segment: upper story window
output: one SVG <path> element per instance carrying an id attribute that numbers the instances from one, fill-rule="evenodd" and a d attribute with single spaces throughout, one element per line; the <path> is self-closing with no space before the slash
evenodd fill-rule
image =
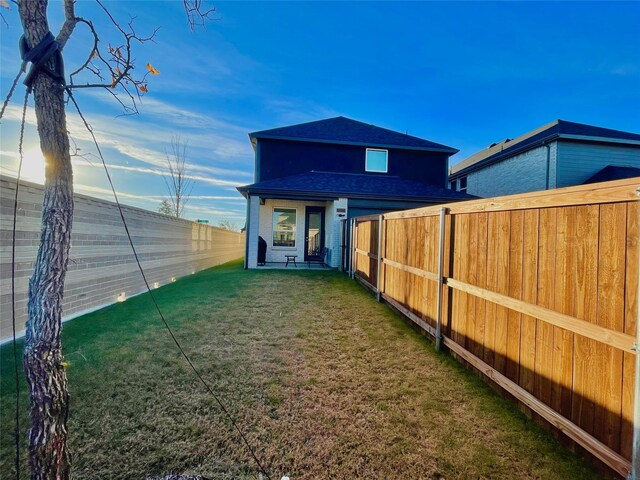
<path id="1" fill-rule="evenodd" d="M 376 149 L 370 148 L 366 148 L 366 159 L 365 170 L 368 172 L 376 172 L 387 173 L 388 169 L 388 150 Z"/>
<path id="2" fill-rule="evenodd" d="M 465 176 L 466 177 L 461 177 L 459 180 L 459 186 L 458 191 L 462 192 L 466 192 L 467 190 L 467 177 Z"/>

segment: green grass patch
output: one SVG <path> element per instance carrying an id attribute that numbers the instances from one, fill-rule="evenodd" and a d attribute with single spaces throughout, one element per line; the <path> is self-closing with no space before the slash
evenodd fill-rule
<path id="1" fill-rule="evenodd" d="M 377 303 L 369 294 L 339 272 L 294 270 L 244 271 L 237 261 L 181 279 L 154 292 L 174 332 L 206 380 L 210 383 L 242 428 L 275 479 L 287 474 L 294 478 L 496 478 L 594 479 L 599 475 L 456 361 L 434 351 L 432 345 L 387 307 Z M 219 406 L 203 389 L 176 350 L 147 295 L 142 295 L 66 323 L 63 329 L 63 342 L 67 359 L 71 400 L 69 427 L 74 476 L 85 479 L 136 478 L 171 472 L 199 474 L 212 478 L 254 478 L 256 466 Z M 14 387 L 12 345 L 0 349 L 1 395 L 0 478 L 14 477 L 12 449 Z M 27 398 L 22 390 L 23 425 Z M 23 434 L 22 457 L 26 466 L 26 448 Z"/>

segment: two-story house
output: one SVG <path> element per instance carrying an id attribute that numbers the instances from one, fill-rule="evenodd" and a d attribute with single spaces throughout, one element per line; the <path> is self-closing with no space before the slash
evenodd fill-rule
<path id="1" fill-rule="evenodd" d="M 320 259 L 333 268 L 340 266 L 346 241 L 345 220 L 354 216 L 406 209 L 469 198 L 466 194 L 447 189 L 448 158 L 458 150 L 444 145 L 343 117 L 328 119 L 256 132 L 249 134 L 255 153 L 255 176 L 253 184 L 239 187 L 239 191 L 247 200 L 246 244 L 245 268 L 258 267 L 258 245 L 261 238 L 266 244 L 266 263 L 284 263 L 293 256 L 300 262 Z"/>
<path id="2" fill-rule="evenodd" d="M 506 139 L 493 144 L 452 167 L 449 175 L 450 189 L 482 197 L 490 197 L 571 186 L 600 181 L 640 176 L 640 134 L 609 129 L 561 120 L 557 120 L 513 139 Z"/>

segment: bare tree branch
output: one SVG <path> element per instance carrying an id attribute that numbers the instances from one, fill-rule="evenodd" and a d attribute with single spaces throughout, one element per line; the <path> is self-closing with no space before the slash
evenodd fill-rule
<path id="1" fill-rule="evenodd" d="M 0 17 L 7 28 L 9 27 L 9 25 L 4 15 L 4 11 L 3 13 L 1 9 L 0 12 Z M 16 1 L 17 0 L 9 0 L 17 6 L 18 5 Z"/>
<path id="2" fill-rule="evenodd" d="M 209 20 L 211 15 L 216 11 L 215 7 L 206 7 L 204 0 L 183 0 L 183 4 L 187 17 L 187 21 L 192 31 L 194 31 L 196 27 L 206 27 L 206 21 Z"/>
<path id="3" fill-rule="evenodd" d="M 78 17 L 75 22 L 81 22 L 87 25 L 91 32 L 93 36 L 94 40 L 93 47 L 90 51 L 86 60 L 80 67 L 70 74 L 71 79 L 80 72 L 84 69 L 88 67 L 98 48 L 99 39 L 96 31 L 94 28 L 93 23 L 82 18 Z"/>
<path id="4" fill-rule="evenodd" d="M 75 0 L 64 0 L 65 21 L 56 39 L 57 42 L 61 51 L 63 50 L 66 43 L 70 37 L 79 19 L 75 15 Z"/>
<path id="5" fill-rule="evenodd" d="M 239 229 L 237 225 L 232 221 L 228 219 L 223 219 L 218 222 L 218 227 L 226 230 L 233 231 L 239 231 Z"/>
<path id="6" fill-rule="evenodd" d="M 122 27 L 100 0 L 95 0 L 98 4 L 122 38 L 121 43 L 114 45 L 109 44 L 105 51 L 100 48 L 100 38 L 92 22 L 79 17 L 73 17 L 74 24 L 81 23 L 87 26 L 93 37 L 93 44 L 84 63 L 71 73 L 69 83 L 66 87 L 70 89 L 102 88 L 110 92 L 123 108 L 125 116 L 138 113 L 137 102 L 147 90 L 147 78 L 149 74 L 158 74 L 157 70 L 148 63 L 144 75 L 140 77 L 134 76 L 134 60 L 132 56 L 132 48 L 135 43 L 153 42 L 159 28 L 155 28 L 149 36 L 140 36 L 136 31 L 133 24 L 135 17 L 131 18 L 127 25 L 127 29 Z M 84 72 L 88 72 L 99 81 L 89 81 L 79 84 L 75 79 Z M 125 101 L 115 93 L 116 86 L 124 93 Z M 67 2 L 72 3 L 76 0 L 65 0 Z"/>

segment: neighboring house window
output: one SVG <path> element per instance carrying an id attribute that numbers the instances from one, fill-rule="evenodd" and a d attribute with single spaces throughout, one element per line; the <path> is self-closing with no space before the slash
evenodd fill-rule
<path id="1" fill-rule="evenodd" d="M 456 189 L 457 191 L 457 182 L 458 181 L 454 180 L 450 182 L 450 189 L 455 191 Z"/>
<path id="2" fill-rule="evenodd" d="M 273 247 L 295 247 L 296 227 L 296 209 L 280 208 L 274 208 L 273 213 Z"/>
<path id="3" fill-rule="evenodd" d="M 365 170 L 368 172 L 379 172 L 386 173 L 388 170 L 388 150 L 375 149 L 367 148 L 366 151 L 366 161 Z"/>
<path id="4" fill-rule="evenodd" d="M 466 177 L 461 177 L 459 180 L 459 187 L 458 191 L 462 192 L 466 192 L 467 190 L 467 177 L 465 176 Z"/>

